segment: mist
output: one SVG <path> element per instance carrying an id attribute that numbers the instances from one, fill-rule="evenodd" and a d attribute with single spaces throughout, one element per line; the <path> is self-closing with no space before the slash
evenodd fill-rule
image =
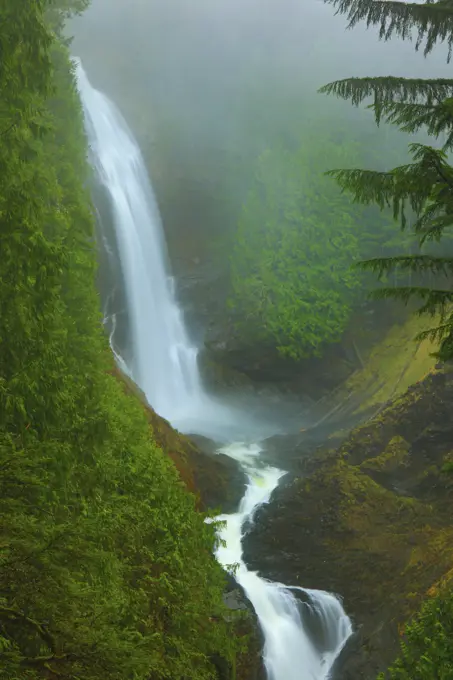
<path id="1" fill-rule="evenodd" d="M 192 334 L 198 344 L 203 343 L 208 326 L 214 327 L 214 334 L 223 344 L 225 311 L 231 287 L 229 261 L 240 216 L 256 176 L 258 159 L 265 150 L 281 147 L 291 151 L 310 144 L 312 157 L 319 156 L 320 162 L 312 172 L 321 173 L 332 165 L 321 144 L 324 135 L 331 134 L 330 148 L 336 145 L 335 132 L 356 142 L 361 149 L 380 152 L 365 162 L 371 167 L 393 167 L 405 152 L 410 138 L 383 124 L 378 130 L 371 112 L 316 92 L 326 82 L 352 76 L 398 75 L 408 77 L 448 77 L 447 50 L 441 46 L 426 58 L 410 42 L 378 40 L 378 30 L 360 25 L 348 31 L 346 19 L 320 0 L 116 0 L 94 0 L 89 10 L 70 24 L 69 31 L 74 37 L 72 53 L 81 58 L 94 86 L 106 93 L 118 106 L 136 135 L 152 180 L 164 226 L 173 271 L 177 277 L 178 297 L 182 301 Z M 398 148 L 400 157 L 390 158 Z"/>
<path id="2" fill-rule="evenodd" d="M 335 16 L 333 8 L 317 0 L 154 0 L 94 0 L 90 9 L 69 27 L 75 35 L 73 52 L 82 58 L 94 84 L 115 100 L 137 134 L 154 181 L 176 268 L 179 258 L 203 256 L 203 244 L 199 240 L 182 253 L 177 243 L 183 217 L 186 231 L 204 233 L 227 228 L 236 221 L 238 206 L 242 203 L 255 158 L 275 137 L 286 137 L 289 144 L 303 130 L 303 121 L 308 117 L 331 116 L 331 124 L 368 117 L 373 126 L 370 114 L 355 111 L 350 105 L 315 93 L 321 85 L 338 78 L 369 75 L 440 76 L 450 74 L 443 47 L 427 59 L 410 44 L 399 41 L 379 42 L 376 29 L 367 30 L 361 25 L 347 31 L 345 16 Z"/>
<path id="3" fill-rule="evenodd" d="M 197 130 L 206 144 L 221 146 L 221 139 L 233 131 L 245 132 L 250 124 L 250 102 L 260 92 L 262 108 L 259 117 L 265 119 L 286 103 L 279 98 L 293 98 L 303 101 L 325 82 L 349 76 L 379 75 L 426 76 L 447 74 L 451 71 L 446 63 L 446 51 L 442 47 L 427 59 L 410 44 L 397 40 L 387 43 L 379 41 L 376 28 L 367 30 L 361 25 L 347 31 L 345 17 L 335 15 L 333 8 L 319 0 L 192 0 L 93 0 L 90 9 L 72 24 L 71 29 L 75 34 L 74 47 L 84 58 L 95 82 L 123 99 L 123 106 L 135 111 L 136 122 L 151 122 L 166 114 L 168 123 L 185 121 L 187 132 Z M 148 103 L 152 108 L 139 114 L 134 103 L 139 92 L 139 101 Z"/>

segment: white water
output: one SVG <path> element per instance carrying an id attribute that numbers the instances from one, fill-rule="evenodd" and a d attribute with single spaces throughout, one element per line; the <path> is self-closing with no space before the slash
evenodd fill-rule
<path id="1" fill-rule="evenodd" d="M 259 466 L 259 455 L 261 451 L 259 444 L 249 445 L 235 443 L 223 447 L 220 451 L 237 460 L 248 474 L 249 484 L 237 512 L 229 515 L 222 515 L 217 518 L 226 522 L 226 527 L 219 532 L 226 545 L 218 548 L 216 557 L 227 570 L 229 565 L 238 565 L 234 575 L 253 605 L 263 631 L 265 642 L 263 657 L 269 680 L 326 680 L 338 655 L 352 632 L 352 626 L 337 597 L 323 591 L 293 588 L 259 577 L 258 573 L 248 570 L 242 559 L 242 543 L 244 524 L 253 520 L 253 516 L 258 506 L 268 502 L 272 493 L 285 473 L 277 468 Z M 309 633 L 306 620 L 311 611 L 317 621 L 316 643 Z M 305 595 L 306 603 L 302 605 L 290 590 L 301 590 Z"/>
<path id="2" fill-rule="evenodd" d="M 125 284 L 130 331 L 132 361 L 130 367 L 133 378 L 142 388 L 152 405 L 161 415 L 174 421 L 187 410 L 188 403 L 193 411 L 206 407 L 197 366 L 197 351 L 189 341 L 180 311 L 174 299 L 172 281 L 168 273 L 166 249 L 157 205 L 140 151 L 122 116 L 103 94 L 92 88 L 82 67 L 78 62 L 77 76 L 84 107 L 87 130 L 98 175 L 109 194 L 113 207 L 113 218 Z"/>
<path id="3" fill-rule="evenodd" d="M 182 430 L 198 433 L 228 442 L 245 435 L 257 437 L 257 422 L 251 423 L 250 414 L 233 409 L 206 394 L 201 383 L 197 362 L 197 350 L 189 341 L 181 312 L 177 304 L 168 268 L 165 242 L 157 205 L 139 148 L 123 117 L 109 99 L 91 86 L 80 62 L 75 60 L 78 85 L 84 109 L 87 133 L 97 174 L 109 195 L 126 292 L 132 359 L 129 367 L 116 352 L 117 360 L 139 385 L 156 411 Z M 245 523 L 251 521 L 258 506 L 268 501 L 284 471 L 260 465 L 260 444 L 228 443 L 220 451 L 237 460 L 247 473 L 250 482 L 237 513 L 221 516 L 227 525 L 219 533 L 228 545 L 218 548 L 217 558 L 224 567 L 237 562 L 236 580 L 244 589 L 257 614 L 265 639 L 264 660 L 269 680 L 326 680 L 334 662 L 352 631 L 351 624 L 338 599 L 329 593 L 287 587 L 282 584 L 269 582 L 248 570 L 242 559 L 242 541 Z M 269 425 L 259 424 L 260 437 L 269 436 Z M 304 604 L 294 596 L 292 590 L 301 590 L 305 596 Z M 110 339 L 113 349 L 114 323 Z"/>

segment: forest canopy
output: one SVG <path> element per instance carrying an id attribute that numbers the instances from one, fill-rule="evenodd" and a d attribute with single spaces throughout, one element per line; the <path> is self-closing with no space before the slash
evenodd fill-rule
<path id="1" fill-rule="evenodd" d="M 339 192 L 322 175 L 325 156 L 332 148 L 328 139 L 322 150 L 319 136 L 315 146 L 302 145 L 297 152 L 275 149 L 264 152 L 258 161 L 254 184 L 247 199 L 239 222 L 232 262 L 232 284 L 234 293 L 231 302 L 236 314 L 240 314 L 244 333 L 260 341 L 275 344 L 280 352 L 295 359 L 319 353 L 324 344 L 338 339 L 348 319 L 351 305 L 357 295 L 359 276 L 350 269 L 350 265 L 359 255 L 354 210 Z M 348 162 L 357 152 L 356 147 L 332 147 L 340 162 Z"/>

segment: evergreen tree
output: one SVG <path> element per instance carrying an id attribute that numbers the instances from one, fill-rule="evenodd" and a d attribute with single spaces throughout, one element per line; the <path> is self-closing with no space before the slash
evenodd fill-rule
<path id="1" fill-rule="evenodd" d="M 306 142 L 295 152 L 278 149 L 265 151 L 259 158 L 254 184 L 245 203 L 238 226 L 231 264 L 232 293 L 230 303 L 238 322 L 238 331 L 250 342 L 275 347 L 283 355 L 297 359 L 319 353 L 324 344 L 338 340 L 348 320 L 352 301 L 357 294 L 359 276 L 349 268 L 358 254 L 354 212 L 335 187 L 323 177 L 325 157 L 333 156 L 344 161 L 354 156 L 354 145 L 333 145 L 328 137 L 318 136 L 314 146 Z"/>
<path id="2" fill-rule="evenodd" d="M 402 230 L 410 227 L 417 236 L 422 252 L 395 257 L 373 258 L 362 263 L 363 267 L 377 272 L 381 276 L 397 267 L 401 271 L 416 274 L 418 285 L 381 288 L 375 292 L 375 297 L 393 297 L 407 302 L 415 297 L 423 301 L 418 313 L 440 314 L 442 322 L 420 337 L 427 336 L 442 341 L 439 355 L 445 359 L 453 356 L 453 315 L 451 308 L 453 293 L 450 282 L 453 269 L 453 259 L 428 250 L 426 245 L 450 237 L 453 220 L 453 172 L 448 155 L 453 145 L 453 79 L 410 79 L 395 77 L 342 79 L 324 86 L 321 91 L 350 101 L 357 106 L 369 100 L 378 125 L 383 121 L 396 125 L 400 130 L 410 133 L 424 131 L 436 139 L 442 138 L 442 145 L 413 143 L 409 148 L 413 161 L 386 172 L 367 170 L 333 170 L 328 173 L 335 179 L 343 190 L 352 193 L 354 201 L 364 204 L 375 203 L 381 208 L 390 207 Z M 429 54 L 437 43 L 446 42 L 450 59 L 453 42 L 453 4 L 448 0 L 419 4 L 378 0 L 324 0 L 348 16 L 350 28 L 362 21 L 379 27 L 380 37 L 386 40 L 395 35 L 403 39 L 410 39 L 416 36 L 416 50 L 423 46 L 425 55 Z"/>
<path id="3" fill-rule="evenodd" d="M 434 680 L 450 680 L 453 676 L 453 657 L 451 645 L 451 640 L 453 625 L 453 591 L 444 587 L 440 588 L 438 592 L 424 603 L 418 616 L 405 627 L 404 636 L 399 657 L 386 674 L 380 674 L 378 680 Z"/>

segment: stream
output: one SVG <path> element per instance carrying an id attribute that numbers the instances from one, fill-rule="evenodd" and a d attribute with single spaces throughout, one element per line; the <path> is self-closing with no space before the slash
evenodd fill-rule
<path id="1" fill-rule="evenodd" d="M 238 566 L 233 574 L 255 610 L 264 638 L 263 660 L 269 680 L 327 680 L 338 656 L 352 632 L 352 624 L 337 597 L 324 591 L 303 589 L 269 581 L 248 570 L 242 558 L 242 541 L 258 507 L 270 501 L 272 493 L 286 472 L 265 464 L 260 457 L 263 439 L 281 431 L 281 424 L 259 416 L 255 409 L 236 406 L 207 393 L 202 383 L 197 362 L 198 349 L 190 340 L 181 310 L 176 299 L 158 207 L 138 144 L 119 111 L 105 95 L 91 86 L 80 60 L 74 59 L 77 81 L 83 107 L 91 161 L 110 204 L 114 235 L 124 284 L 127 312 L 129 353 L 125 359 L 115 346 L 115 315 L 111 314 L 110 343 L 120 367 L 138 384 L 155 410 L 181 432 L 198 434 L 219 442 L 219 451 L 234 459 L 247 473 L 248 485 L 237 512 L 218 517 L 226 523 L 219 532 L 226 545 L 217 549 L 216 558 L 227 571 L 233 563 Z M 101 245 L 110 252 L 112 234 L 105 231 Z"/>

